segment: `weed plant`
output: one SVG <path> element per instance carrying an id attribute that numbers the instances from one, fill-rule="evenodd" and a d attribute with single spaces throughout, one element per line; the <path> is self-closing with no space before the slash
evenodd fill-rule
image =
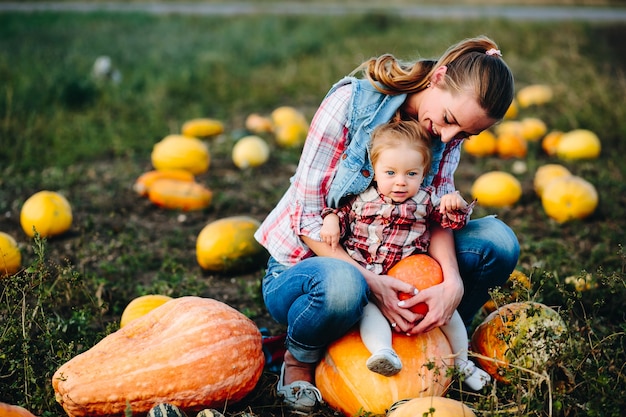
<path id="1" fill-rule="evenodd" d="M 533 143 L 524 162 L 528 171 L 518 174 L 525 192 L 516 207 L 495 210 L 476 207 L 475 217 L 496 214 L 517 232 L 522 250 L 518 268 L 531 277 L 531 289 L 505 288 L 493 292 L 493 300 L 502 302 L 515 289 L 517 299 L 539 301 L 557 309 L 571 330 L 566 349 L 549 370 L 538 375 L 522 368 L 513 370 L 510 384 L 495 383 L 488 392 L 470 394 L 455 385 L 448 395 L 467 401 L 482 416 L 621 416 L 625 407 L 626 322 L 622 306 L 626 296 L 624 241 L 626 196 L 624 155 L 626 78 L 623 51 L 624 27 L 618 25 L 514 22 L 489 19 L 482 21 L 432 21 L 405 19 L 378 14 L 354 16 L 285 17 L 265 16 L 220 17 L 134 14 L 45 12 L 28 14 L 0 13 L 0 230 L 16 237 L 24 256 L 24 270 L 0 280 L 0 401 L 22 405 L 41 417 L 64 416 L 52 393 L 51 375 L 60 365 L 116 329 L 123 307 L 136 296 L 151 293 L 179 296 L 195 294 L 217 298 L 237 307 L 261 326 L 271 326 L 259 294 L 263 265 L 247 273 L 225 276 L 200 272 L 194 260 L 194 238 L 207 221 L 230 215 L 247 214 L 262 219 L 280 198 L 296 165 L 300 150 L 272 148 L 270 163 L 251 172 L 234 169 L 229 154 L 233 142 L 244 134 L 244 118 L 251 112 L 266 113 L 281 105 L 295 105 L 310 117 L 330 86 L 368 57 L 388 52 L 407 59 L 438 56 L 448 45 L 465 37 L 486 34 L 496 39 L 520 87 L 538 82 L 553 86 L 555 99 L 541 109 L 525 109 L 521 116 L 540 116 L 550 128 L 564 131 L 581 127 L 597 132 L 604 146 L 600 160 L 562 163 L 597 186 L 601 202 L 593 217 L 561 225 L 547 219 L 532 189 L 532 174 L 539 165 L 552 161 Z M 209 144 L 212 158 L 210 173 L 198 178 L 216 192 L 211 208 L 198 212 L 181 213 L 160 211 L 132 193 L 132 180 L 149 168 L 151 147 L 167 134 L 179 132 L 183 121 L 196 117 L 213 117 L 224 121 L 228 132 Z M 20 207 L 31 194 L 42 189 L 58 190 L 69 196 L 76 217 L 71 233 L 57 238 L 26 240 L 19 226 Z M 229 406 L 225 414 L 284 415 L 274 396 L 275 376 L 264 374 L 256 392 L 245 403 Z M 514 161 L 464 156 L 456 176 L 457 188 L 467 196 L 472 180 L 485 170 L 511 170 Z M 95 59 L 109 55 L 121 79 L 95 78 L 91 72 Z M 321 410 L 320 415 L 332 416 L 332 410 Z"/>

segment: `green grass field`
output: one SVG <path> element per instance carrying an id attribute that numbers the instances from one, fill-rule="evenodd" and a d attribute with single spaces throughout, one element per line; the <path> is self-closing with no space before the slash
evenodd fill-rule
<path id="1" fill-rule="evenodd" d="M 330 86 L 368 57 L 389 52 L 406 59 L 439 56 L 451 42 L 484 33 L 497 41 L 516 78 L 517 88 L 536 83 L 552 85 L 556 97 L 548 105 L 523 109 L 519 117 L 539 117 L 552 130 L 590 129 L 598 134 L 603 145 L 600 158 L 586 161 L 560 161 L 543 153 L 538 143 L 531 143 L 524 170 L 517 173 L 524 195 L 514 207 L 498 209 L 478 207 L 474 216 L 496 214 L 514 228 L 523 247 L 518 269 L 531 277 L 532 289 L 517 295 L 522 299 L 533 299 L 557 308 L 571 329 L 566 349 L 540 381 L 521 371 L 512 385 L 497 384 L 489 393 L 469 394 L 452 388 L 450 395 L 465 400 L 480 415 L 525 416 L 622 416 L 625 403 L 626 322 L 622 306 L 626 296 L 624 239 L 626 224 L 626 166 L 622 157 L 626 152 L 626 59 L 623 53 L 624 24 L 523 23 L 493 19 L 481 21 L 433 21 L 392 18 L 381 13 L 348 17 L 190 16 L 131 13 L 46 13 L 0 13 L 0 230 L 15 237 L 22 252 L 24 270 L 0 281 L 0 401 L 25 406 L 40 417 L 65 415 L 55 401 L 49 379 L 56 368 L 117 328 L 122 310 L 136 296 L 151 293 L 210 296 L 233 305 L 263 327 L 281 331 L 266 314 L 259 292 L 263 265 L 245 273 L 221 275 L 202 272 L 195 261 L 195 236 L 208 221 L 242 213 L 262 220 L 279 199 L 298 160 L 299 149 L 281 149 L 274 145 L 269 163 L 255 170 L 240 171 L 229 160 L 233 143 L 244 134 L 244 119 L 252 112 L 267 114 L 280 105 L 295 106 L 310 117 Z M 177 133 L 187 119 L 209 116 L 224 121 L 226 132 L 210 144 L 212 162 L 208 173 L 198 178 L 216 193 L 210 209 L 182 214 L 158 209 L 132 193 L 133 179 L 150 168 L 150 153 L 154 144 L 170 133 Z M 585 220 L 559 224 L 547 218 L 531 186 L 536 168 L 550 162 L 561 163 L 596 186 L 600 202 L 594 214 Z M 61 191 L 71 201 L 75 220 L 70 233 L 43 241 L 29 239 L 19 227 L 20 207 L 29 196 L 42 189 Z M 271 393 L 272 376 L 264 376 L 254 399 L 224 409 L 226 415 L 278 416 L 284 413 Z M 478 174 L 495 169 L 511 171 L 516 161 L 465 155 L 457 174 L 457 188 L 467 196 Z M 122 76 L 119 82 L 95 79 L 91 73 L 95 59 L 108 55 Z M 589 276 L 595 288 L 579 292 L 565 280 Z M 321 410 L 320 415 L 332 416 L 332 410 Z"/>

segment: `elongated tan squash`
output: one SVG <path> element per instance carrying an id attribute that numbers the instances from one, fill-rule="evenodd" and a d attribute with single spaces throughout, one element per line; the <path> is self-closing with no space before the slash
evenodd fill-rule
<path id="1" fill-rule="evenodd" d="M 56 399 L 70 417 L 123 416 L 128 403 L 134 415 L 146 414 L 155 404 L 166 403 L 174 405 L 186 412 L 236 403 L 254 389 L 262 373 L 264 364 L 260 332 L 253 322 L 234 308 L 213 299 L 188 296 L 171 300 L 106 337 L 92 348 L 68 361 L 55 372 L 52 381 Z"/>

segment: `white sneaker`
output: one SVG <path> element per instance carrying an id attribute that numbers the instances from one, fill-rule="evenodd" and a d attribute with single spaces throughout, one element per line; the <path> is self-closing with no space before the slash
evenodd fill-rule
<path id="1" fill-rule="evenodd" d="M 288 385 L 283 385 L 285 366 L 284 362 L 281 368 L 281 372 L 277 387 L 277 395 L 283 398 L 283 404 L 294 412 L 305 415 L 311 413 L 322 402 L 322 396 L 319 390 L 311 383 L 304 381 L 295 381 Z"/>
<path id="2" fill-rule="evenodd" d="M 397 374 L 402 368 L 402 363 L 394 350 L 387 348 L 379 350 L 369 357 L 366 363 L 368 369 L 372 371 L 388 377 Z"/>
<path id="3" fill-rule="evenodd" d="M 467 360 L 467 361 L 457 363 L 460 372 L 464 377 L 463 382 L 466 386 L 475 391 L 481 390 L 485 385 L 491 381 L 490 375 L 483 370 L 475 366 L 475 364 L 471 361 Z"/>

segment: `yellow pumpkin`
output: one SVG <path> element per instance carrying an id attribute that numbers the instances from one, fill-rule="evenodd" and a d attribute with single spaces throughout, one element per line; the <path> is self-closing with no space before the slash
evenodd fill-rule
<path id="1" fill-rule="evenodd" d="M 483 174 L 476 179 L 472 185 L 471 192 L 473 198 L 477 199 L 477 203 L 483 206 L 502 207 L 510 206 L 514 204 L 521 198 L 522 192 L 521 183 L 512 175 L 506 172 L 500 171 L 492 171 Z"/>
<path id="2" fill-rule="evenodd" d="M 584 219 L 593 213 L 597 207 L 598 203 L 598 194 L 593 184 L 578 176 L 571 175 L 557 178 L 547 184 L 543 191 L 541 199 L 543 208 L 547 215 L 559 223 L 563 223 L 577 219 Z"/>
<path id="3" fill-rule="evenodd" d="M 563 136 L 564 132 L 557 130 L 553 130 L 546 135 L 543 139 L 541 143 L 542 148 L 547 155 L 552 156 L 556 155 L 557 151 L 558 144 Z"/>
<path id="4" fill-rule="evenodd" d="M 504 117 L 505 120 L 509 120 L 517 118 L 519 111 L 519 107 L 517 102 L 514 98 L 510 105 L 505 114 Z"/>
<path id="5" fill-rule="evenodd" d="M 521 136 L 526 140 L 532 142 L 537 142 L 545 136 L 547 132 L 547 127 L 544 121 L 538 118 L 534 117 L 527 117 L 521 120 Z"/>
<path id="6" fill-rule="evenodd" d="M 497 136 L 496 147 L 496 151 L 499 157 L 506 159 L 513 158 L 525 158 L 527 154 L 527 142 L 520 134 L 512 133 L 502 133 Z"/>
<path id="7" fill-rule="evenodd" d="M 517 94 L 516 97 L 518 104 L 521 108 L 526 108 L 535 105 L 543 105 L 551 101 L 553 97 L 553 91 L 550 86 L 542 84 L 533 84 L 520 89 Z"/>
<path id="8" fill-rule="evenodd" d="M 495 133 L 496 137 L 505 134 L 515 134 L 521 136 L 522 126 L 521 121 L 517 120 L 505 120 L 495 125 L 493 129 Z"/>
<path id="9" fill-rule="evenodd" d="M 369 370 L 365 365 L 370 353 L 362 342 L 358 329 L 354 329 L 328 347 L 324 357 L 317 366 L 315 374 L 316 384 L 327 404 L 333 408 L 339 410 L 346 416 L 354 416 L 360 413 L 382 414 L 394 403 L 403 399 L 427 396 L 439 396 L 445 394 L 451 381 L 448 369 L 454 366 L 451 348 L 446 337 L 438 327 L 429 332 L 413 336 L 408 336 L 393 332 L 393 346 L 403 363 L 403 368 L 399 373 L 390 377 L 386 377 Z"/>
<path id="10" fill-rule="evenodd" d="M 190 171 L 179 169 L 167 169 L 163 170 L 153 170 L 143 173 L 138 177 L 133 185 L 133 190 L 141 196 L 147 196 L 151 186 L 156 180 L 163 179 L 174 179 L 182 181 L 191 182 L 195 182 L 195 177 Z"/>
<path id="11" fill-rule="evenodd" d="M 488 315 L 472 334 L 471 345 L 474 352 L 478 354 L 476 358 L 479 366 L 495 378 L 504 382 L 511 381 L 508 373 L 511 369 L 511 365 L 539 373 L 547 369 L 563 349 L 568 327 L 556 311 L 545 305 L 537 302 L 527 301 L 507 304 Z"/>
<path id="12" fill-rule="evenodd" d="M 248 131 L 255 134 L 269 133 L 273 132 L 274 127 L 271 119 L 267 117 L 262 116 L 256 113 L 252 113 L 247 116 L 245 122 L 245 126 Z"/>
<path id="13" fill-rule="evenodd" d="M 270 154 L 270 148 L 266 141 L 260 137 L 255 135 L 251 135 L 242 138 L 236 142 L 232 150 L 232 158 L 233 162 L 238 168 L 243 169 L 257 167 L 262 165 L 268 161 Z"/>
<path id="14" fill-rule="evenodd" d="M 572 175 L 570 171 L 565 167 L 559 164 L 546 164 L 539 167 L 536 171 L 533 182 L 534 189 L 537 195 L 537 196 L 541 197 L 546 186 L 553 180 L 557 178 L 568 176 Z"/>
<path id="15" fill-rule="evenodd" d="M 291 124 L 281 125 L 276 127 L 275 132 L 275 139 L 277 144 L 281 147 L 294 147 L 302 145 L 305 142 L 308 131 L 308 124 L 304 123 L 293 123 Z"/>
<path id="16" fill-rule="evenodd" d="M 36 193 L 27 199 L 22 207 L 20 215 L 20 222 L 23 230 L 29 237 L 33 237 L 35 234 L 34 228 L 41 237 L 51 237 L 65 233 L 72 226 L 73 217 L 71 205 L 65 197 L 59 193 L 45 190 Z"/>
<path id="17" fill-rule="evenodd" d="M 556 149 L 556 153 L 559 158 L 567 160 L 594 159 L 598 157 L 601 151 L 601 143 L 597 135 L 592 131 L 585 129 L 577 129 L 564 133 L 557 145 Z"/>
<path id="18" fill-rule="evenodd" d="M 262 349 L 262 336 L 256 324 L 240 312 L 222 302 L 207 298 L 188 296 L 171 300 L 104 338 L 90 349 L 78 355 L 59 367 L 52 377 L 52 383 L 56 398 L 69 417 L 124 416 L 126 410 L 132 409 L 133 415 L 144 415 L 157 403 L 168 403 L 188 412 L 211 408 L 219 408 L 239 402 L 254 389 L 263 371 L 265 359 Z"/>
<path id="19" fill-rule="evenodd" d="M 287 106 L 281 106 L 272 111 L 271 116 L 271 120 L 275 127 L 288 125 L 293 124 L 307 124 L 306 118 L 303 113 L 293 107 Z"/>
<path id="20" fill-rule="evenodd" d="M 16 241 L 12 236 L 4 232 L 0 232 L 0 278 L 15 274 L 21 267 L 21 253 Z"/>
<path id="21" fill-rule="evenodd" d="M 457 400 L 450 398 L 438 396 L 426 396 L 428 397 L 415 398 L 400 404 L 387 414 L 387 417 L 417 417 L 421 416 L 436 417 L 476 417 L 476 414 L 465 404 Z"/>
<path id="22" fill-rule="evenodd" d="M 181 131 L 182 135 L 199 138 L 215 136 L 224 132 L 224 126 L 222 122 L 218 120 L 209 118 L 197 118 L 186 121 L 182 126 Z"/>
<path id="23" fill-rule="evenodd" d="M 245 269 L 256 264 L 265 254 L 264 248 L 255 240 L 254 235 L 260 224 L 257 220 L 247 216 L 233 216 L 214 221 L 206 225 L 198 235 L 196 242 L 196 255 L 197 261 L 201 268 L 209 271 L 224 272 Z"/>
<path id="24" fill-rule="evenodd" d="M 207 171 L 210 165 L 210 154 L 208 148 L 204 142 L 195 137 L 180 135 L 169 135 L 154 145 L 151 156 L 152 164 L 156 170 L 179 169 L 186 170 L 195 175 L 201 174 Z"/>
<path id="25" fill-rule="evenodd" d="M 154 309 L 173 299 L 173 298 L 165 295 L 153 294 L 140 296 L 134 299 L 127 305 L 122 314 L 120 321 L 120 328 L 122 328 L 132 321 L 143 316 Z"/>
<path id="26" fill-rule="evenodd" d="M 213 194 L 211 190 L 199 183 L 182 180 L 170 179 L 166 178 L 157 180 L 152 183 L 148 193 L 148 198 L 153 204 L 166 209 L 187 211 L 200 210 L 209 207 L 212 201 Z"/>
<path id="27" fill-rule="evenodd" d="M 464 151 L 474 156 L 479 157 L 483 157 L 493 155 L 496 151 L 497 146 L 496 143 L 497 142 L 496 137 L 490 130 L 485 130 L 477 135 L 472 136 L 463 142 L 463 147 Z"/>

